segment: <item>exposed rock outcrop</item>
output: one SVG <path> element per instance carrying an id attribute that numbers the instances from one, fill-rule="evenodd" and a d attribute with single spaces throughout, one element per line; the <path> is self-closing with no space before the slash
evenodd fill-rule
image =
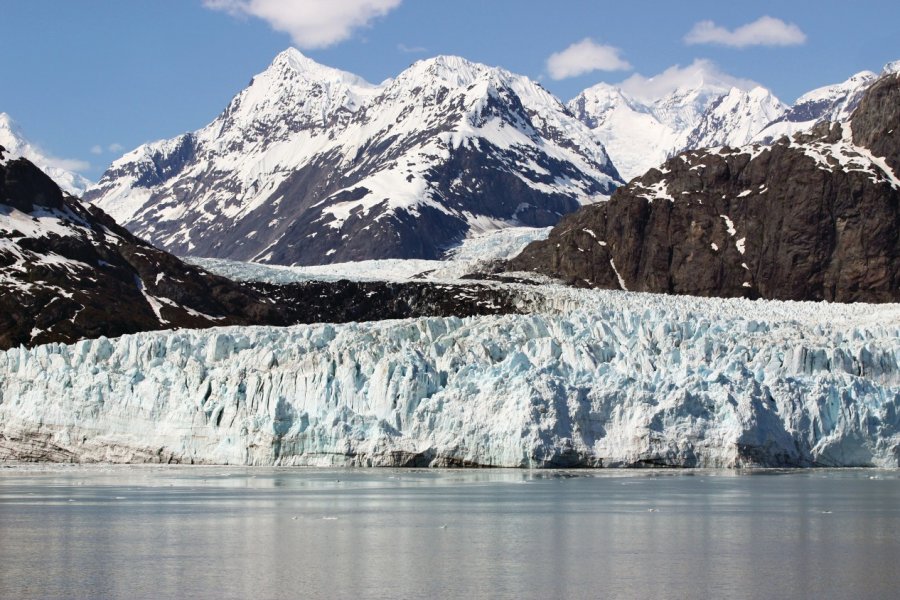
<path id="1" fill-rule="evenodd" d="M 768 148 L 760 145 L 692 151 L 677 156 L 616 191 L 608 203 L 585 207 L 563 219 L 546 241 L 532 243 L 505 268 L 541 272 L 576 285 L 689 295 L 804 300 L 885 302 L 900 300 L 900 107 L 900 75 L 890 73 L 871 86 L 849 123 L 821 123 L 809 133 L 781 139 Z"/>

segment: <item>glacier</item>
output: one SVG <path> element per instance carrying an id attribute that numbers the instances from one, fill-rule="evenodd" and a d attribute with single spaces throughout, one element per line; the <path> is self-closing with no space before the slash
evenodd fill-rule
<path id="1" fill-rule="evenodd" d="M 239 327 L 145 333 L 0 352 L 0 460 L 325 466 L 680 467 L 900 466 L 900 305 L 837 304 L 708 299 L 506 283 L 516 289 L 531 314 L 467 318 L 434 318 L 281 328 Z"/>

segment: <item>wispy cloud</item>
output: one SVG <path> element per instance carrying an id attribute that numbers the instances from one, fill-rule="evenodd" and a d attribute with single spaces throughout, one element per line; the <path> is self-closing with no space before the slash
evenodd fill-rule
<path id="1" fill-rule="evenodd" d="M 397 48 L 400 52 L 414 54 L 418 54 L 427 53 L 428 49 L 422 46 L 408 46 L 402 43 L 397 44 Z"/>
<path id="2" fill-rule="evenodd" d="M 621 51 L 617 48 L 607 45 L 598 44 L 589 38 L 585 39 L 571 45 L 564 50 L 553 54 L 546 60 L 546 67 L 551 79 L 558 80 L 574 77 L 594 71 L 614 71 L 631 69 L 631 65 L 621 57 Z"/>
<path id="3" fill-rule="evenodd" d="M 250 16 L 264 20 L 275 30 L 287 33 L 300 48 L 323 48 L 348 39 L 356 29 L 367 26 L 375 19 L 383 16 L 400 5 L 403 0 L 202 0 L 206 8 L 224 11 L 234 16 Z"/>
<path id="4" fill-rule="evenodd" d="M 714 44 L 740 48 L 752 46 L 781 46 L 800 45 L 806 42 L 808 36 L 796 25 L 768 16 L 764 16 L 753 22 L 730 30 L 709 20 L 698 22 L 684 38 L 685 43 L 690 45 L 701 44 Z"/>
<path id="5" fill-rule="evenodd" d="M 43 155 L 43 162 L 50 166 L 69 171 L 81 172 L 89 170 L 91 168 L 91 164 L 87 161 L 76 159 L 72 159 L 60 158 L 48 155 Z"/>
<path id="6" fill-rule="evenodd" d="M 96 144 L 90 148 L 90 153 L 96 155 L 101 155 L 107 152 L 112 153 L 118 153 L 124 151 L 124 146 L 119 143 L 112 143 L 105 147 L 99 144 Z"/>
<path id="7" fill-rule="evenodd" d="M 759 85 L 751 80 L 734 77 L 722 71 L 711 61 L 704 59 L 697 59 L 691 64 L 685 67 L 677 65 L 670 67 L 661 73 L 649 78 L 639 74 L 634 74 L 621 83 L 620 87 L 628 94 L 638 99 L 651 102 L 669 94 L 679 89 L 694 88 L 703 85 L 714 88 L 727 89 L 733 87 L 748 90 Z"/>

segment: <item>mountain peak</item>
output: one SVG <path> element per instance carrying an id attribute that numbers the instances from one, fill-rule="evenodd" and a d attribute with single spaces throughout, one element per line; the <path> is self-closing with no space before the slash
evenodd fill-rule
<path id="1" fill-rule="evenodd" d="M 24 137 L 21 130 L 18 125 L 8 113 L 0 112 L 0 132 L 6 133 L 6 137 L 11 137 L 16 139 L 21 142 L 23 137 Z"/>
<path id="2" fill-rule="evenodd" d="M 283 81 L 287 79 L 294 79 L 298 74 L 301 80 L 315 82 L 339 81 L 350 86 L 362 88 L 373 88 L 374 86 L 355 74 L 319 63 L 305 55 L 300 50 L 290 47 L 276 55 L 269 67 L 261 75 L 267 75 L 276 81 Z"/>
<path id="3" fill-rule="evenodd" d="M 276 55 L 272 62 L 272 66 L 287 66 L 299 72 L 329 68 L 304 55 L 301 51 L 294 47 L 290 47 Z"/>
<path id="4" fill-rule="evenodd" d="M 827 85 L 810 91 L 800 97 L 796 100 L 795 105 L 799 105 L 812 102 L 822 102 L 828 100 L 832 101 L 845 97 L 851 92 L 860 90 L 866 87 L 874 81 L 878 76 L 874 72 L 865 70 L 857 73 L 840 83 Z"/>
<path id="5" fill-rule="evenodd" d="M 9 114 L 0 111 L 0 143 L 5 149 L 4 158 L 8 160 L 23 157 L 27 159 L 42 169 L 60 186 L 66 191 L 75 195 L 81 195 L 92 184 L 86 178 L 72 171 L 65 161 L 53 157 L 37 146 L 31 143 L 20 127 Z"/>
<path id="6" fill-rule="evenodd" d="M 459 56 L 449 55 L 439 55 L 434 57 L 418 61 L 412 64 L 403 74 L 413 77 L 422 76 L 443 81 L 445 83 L 458 87 L 467 86 L 483 77 L 487 74 L 501 72 L 499 68 L 492 67 L 479 63 L 470 61 Z"/>
<path id="7" fill-rule="evenodd" d="M 620 98 L 625 99 L 625 96 L 622 89 L 615 85 L 604 82 L 600 82 L 582 91 L 580 95 L 594 99 L 607 99 L 611 100 Z"/>
<path id="8" fill-rule="evenodd" d="M 882 71 L 882 75 L 886 75 L 900 72 L 900 60 L 896 60 L 890 62 L 885 65 Z"/>

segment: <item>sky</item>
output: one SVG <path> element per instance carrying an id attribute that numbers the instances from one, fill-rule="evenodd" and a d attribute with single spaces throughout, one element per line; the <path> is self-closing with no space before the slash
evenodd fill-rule
<path id="1" fill-rule="evenodd" d="M 598 82 L 618 83 L 635 76 L 651 77 L 677 65 L 683 68 L 698 60 L 711 61 L 722 73 L 763 84 L 788 104 L 810 89 L 841 81 L 861 70 L 879 71 L 885 63 L 900 58 L 900 3 L 895 0 L 846 1 L 818 0 L 690 1 L 672 2 L 639 0 L 259 0 L 0 0 L 0 112 L 8 112 L 32 142 L 95 181 L 113 159 L 141 144 L 198 129 L 212 120 L 279 52 L 292 45 L 320 63 L 350 71 L 374 83 L 395 76 L 418 59 L 450 53 L 532 77 L 565 101 Z"/>

